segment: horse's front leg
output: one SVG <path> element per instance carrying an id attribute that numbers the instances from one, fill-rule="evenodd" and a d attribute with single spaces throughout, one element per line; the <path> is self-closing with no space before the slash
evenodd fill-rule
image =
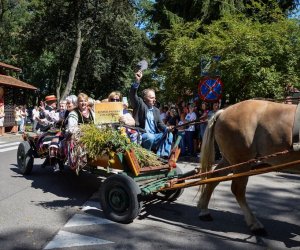
<path id="1" fill-rule="evenodd" d="M 243 212 L 246 222 L 250 229 L 253 234 L 263 236 L 267 234 L 262 224 L 255 216 L 252 212 L 246 200 L 246 188 L 248 180 L 248 177 L 240 177 L 242 178 L 234 179 L 232 182 L 231 188 L 232 192 L 235 196 L 238 203 Z"/>
<path id="2" fill-rule="evenodd" d="M 208 207 L 211 196 L 214 190 L 217 186 L 219 183 L 220 182 L 216 182 L 214 183 L 210 183 L 205 185 L 201 191 L 201 194 L 197 204 L 198 209 L 200 210 L 199 215 L 199 219 L 205 221 L 212 221 L 213 219 L 211 215 L 210 214 Z M 214 170 L 216 170 L 225 167 L 229 165 L 227 161 L 224 159 L 222 159 L 215 168 Z M 213 177 L 222 176 L 230 174 L 229 173 L 229 171 L 221 171 L 223 172 L 216 173 L 210 176 Z"/>

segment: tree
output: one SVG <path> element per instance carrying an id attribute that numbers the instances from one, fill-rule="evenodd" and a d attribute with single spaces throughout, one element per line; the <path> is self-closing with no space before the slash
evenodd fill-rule
<path id="1" fill-rule="evenodd" d="M 205 27 L 203 33 L 198 32 L 200 24 L 200 22 L 180 23 L 174 23 L 164 43 L 166 50 L 166 59 L 162 67 L 160 68 L 159 73 L 165 77 L 165 86 L 166 90 L 170 95 L 170 99 L 173 99 L 188 92 L 195 90 L 200 77 L 199 61 L 201 57 L 210 57 L 218 55 L 222 58 L 220 66 L 225 87 L 225 94 L 229 97 L 231 102 L 257 97 L 274 98 L 282 98 L 284 95 L 284 89 L 287 83 L 293 83 L 298 86 L 300 78 L 300 73 L 299 69 L 300 63 L 300 51 L 299 46 L 300 32 L 299 21 L 286 19 L 282 15 L 276 22 L 268 23 L 262 23 L 254 19 L 247 18 L 245 15 L 229 15 Z"/>
<path id="2" fill-rule="evenodd" d="M 27 10 L 28 5 L 28 1 L 24 0 L 17 1 L 7 0 L 0 0 L 0 60 L 4 61 L 10 64 L 18 65 L 19 60 L 22 56 L 21 42 L 22 42 L 21 36 L 22 30 L 23 25 L 30 19 L 30 15 Z"/>
<path id="3" fill-rule="evenodd" d="M 75 92 L 83 91 L 96 97 L 104 97 L 110 91 L 114 89 L 124 89 L 129 83 L 129 75 L 132 79 L 132 65 L 142 57 L 148 56 L 149 52 L 145 46 L 147 39 L 143 31 L 139 30 L 135 25 L 135 13 L 134 8 L 130 2 L 126 1 L 102 1 L 98 0 L 90 1 L 71 0 L 65 1 L 60 0 L 58 1 L 44 1 L 34 6 L 33 17 L 31 21 L 27 26 L 24 38 L 26 47 L 30 53 L 28 56 L 32 63 L 43 58 L 49 63 L 45 66 L 51 71 L 49 77 L 44 85 L 47 92 L 57 91 L 61 92 L 60 87 L 64 89 L 63 98 L 71 92 Z M 29 69 L 27 75 L 34 78 L 37 74 Z"/>
<path id="4" fill-rule="evenodd" d="M 198 31 L 201 32 L 204 25 L 208 25 L 226 15 L 240 14 L 244 14 L 248 17 L 255 17 L 261 20 L 273 21 L 270 13 L 278 12 L 283 13 L 287 16 L 291 11 L 295 9 L 297 4 L 299 4 L 299 0 L 281 0 L 277 1 L 273 0 L 222 0 L 224 1 L 216 0 L 175 0 L 171 1 L 167 0 L 158 0 L 153 4 L 152 8 L 148 7 L 144 16 L 152 21 L 149 22 L 149 32 L 152 32 L 151 37 L 154 44 L 152 48 L 155 52 L 159 63 L 165 59 L 164 53 L 165 47 L 161 45 L 166 37 L 166 31 L 170 29 L 175 20 L 186 22 L 200 21 L 202 25 L 200 26 Z M 263 5 L 265 9 L 261 9 Z"/>

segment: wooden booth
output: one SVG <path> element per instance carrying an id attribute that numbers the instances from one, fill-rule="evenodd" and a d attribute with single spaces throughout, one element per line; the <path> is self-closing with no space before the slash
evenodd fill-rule
<path id="1" fill-rule="evenodd" d="M 21 69 L 11 65 L 0 62 L 0 105 L 4 110 L 5 116 L 4 120 L 4 124 L 5 132 L 12 132 L 14 128 L 15 124 L 14 111 L 15 106 L 24 105 L 28 103 L 28 97 L 32 97 L 37 88 L 14 77 L 9 76 L 13 74 L 20 73 Z"/>

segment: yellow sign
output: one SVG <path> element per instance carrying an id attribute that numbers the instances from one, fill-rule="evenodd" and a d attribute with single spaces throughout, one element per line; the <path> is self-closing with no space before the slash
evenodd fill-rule
<path id="1" fill-rule="evenodd" d="M 120 116 L 123 114 L 123 103 L 121 102 L 104 102 L 102 103 L 96 103 L 94 107 L 95 115 L 95 124 L 101 124 L 114 123 L 118 123 L 119 121 Z"/>

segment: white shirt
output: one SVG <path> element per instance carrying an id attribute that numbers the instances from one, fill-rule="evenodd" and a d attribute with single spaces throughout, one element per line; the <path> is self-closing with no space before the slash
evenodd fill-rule
<path id="1" fill-rule="evenodd" d="M 165 122 L 166 117 L 166 113 L 160 113 L 160 117 L 163 122 Z"/>
<path id="2" fill-rule="evenodd" d="M 72 110 L 68 115 L 67 119 L 67 123 L 66 126 L 65 131 L 69 133 L 74 133 L 78 127 L 78 115 L 76 111 L 74 110 Z"/>
<path id="3" fill-rule="evenodd" d="M 59 121 L 59 112 L 57 112 L 54 110 L 50 111 L 48 110 L 44 110 L 45 118 L 39 121 L 40 124 L 45 125 L 52 125 L 57 122 Z"/>
<path id="4" fill-rule="evenodd" d="M 39 110 L 37 109 L 33 109 L 32 112 L 32 119 L 35 120 L 36 120 L 37 117 L 39 117 Z"/>
<path id="5" fill-rule="evenodd" d="M 156 130 L 154 120 L 153 108 L 149 109 L 148 109 L 146 117 L 145 128 L 146 132 L 148 133 L 155 134 L 156 132 Z"/>
<path id="6" fill-rule="evenodd" d="M 192 113 L 188 113 L 185 118 L 186 121 L 189 122 L 196 120 L 197 118 L 196 114 L 193 112 Z M 187 131 L 195 131 L 195 126 L 193 125 L 188 125 L 190 126 L 186 129 L 184 130 Z"/>

